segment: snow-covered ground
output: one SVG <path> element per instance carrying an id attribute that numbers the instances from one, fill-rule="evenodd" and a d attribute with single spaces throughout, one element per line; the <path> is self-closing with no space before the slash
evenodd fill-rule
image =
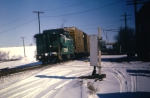
<path id="1" fill-rule="evenodd" d="M 0 98 L 150 98 L 150 63 L 148 62 L 136 61 L 127 62 L 125 61 L 121 62 L 113 62 L 112 60 L 116 59 L 116 61 L 118 57 L 125 57 L 124 55 L 122 56 L 111 56 L 107 55 L 109 56 L 102 56 L 102 74 L 106 74 L 106 78 L 101 81 L 96 81 L 93 79 L 81 79 L 77 78 L 77 77 L 85 75 L 91 75 L 93 68 L 90 64 L 89 62 L 84 62 L 84 60 L 76 60 L 72 62 L 58 64 L 45 69 L 40 69 L 29 71 L 14 74 L 7 76 L 1 77 L 0 80 Z M 0 63 L 0 66 L 11 67 L 26 65 L 38 64 L 41 62 L 38 62 L 31 60 L 26 57 L 21 60 L 8 62 Z"/>

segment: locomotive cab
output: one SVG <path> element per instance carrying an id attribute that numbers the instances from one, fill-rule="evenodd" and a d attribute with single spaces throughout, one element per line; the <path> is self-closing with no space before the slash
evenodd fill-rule
<path id="1" fill-rule="evenodd" d="M 34 36 L 36 39 L 37 52 L 37 56 L 36 57 L 38 61 L 42 61 L 43 65 L 46 62 L 54 62 L 62 60 L 66 60 L 74 57 L 74 53 L 73 40 L 68 34 L 68 32 L 61 29 L 54 29 L 50 30 L 46 30 L 42 32 L 44 33 L 40 34 L 37 34 Z"/>

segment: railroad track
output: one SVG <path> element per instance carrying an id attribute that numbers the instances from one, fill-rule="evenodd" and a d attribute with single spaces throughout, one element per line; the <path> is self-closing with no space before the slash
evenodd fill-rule
<path id="1" fill-rule="evenodd" d="M 51 63 L 42 65 L 41 63 L 41 65 L 27 66 L 22 67 L 10 68 L 5 68 L 0 70 L 0 77 L 3 76 L 4 76 L 16 73 L 25 71 L 30 70 L 38 69 L 41 68 L 45 68 L 56 65 L 60 63 L 64 63 L 72 61 L 73 60 L 68 60 L 70 61 L 64 61 L 57 63 Z"/>

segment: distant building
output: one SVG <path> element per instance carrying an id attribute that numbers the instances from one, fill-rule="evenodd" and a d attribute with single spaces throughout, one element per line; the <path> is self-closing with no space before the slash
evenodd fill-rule
<path id="1" fill-rule="evenodd" d="M 150 60 L 150 1 L 149 1 L 145 3 L 144 3 L 140 10 L 138 11 L 137 16 L 137 35 L 136 33 L 137 37 L 137 51 L 138 57 L 142 60 Z"/>

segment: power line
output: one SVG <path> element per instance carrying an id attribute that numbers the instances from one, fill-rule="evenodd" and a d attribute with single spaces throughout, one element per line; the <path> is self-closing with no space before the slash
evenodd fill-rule
<path id="1" fill-rule="evenodd" d="M 85 4 L 85 3 L 93 1 L 94 0 L 91 0 L 89 1 L 76 4 L 63 7 L 62 7 L 51 9 L 44 10 L 44 11 L 53 10 L 57 10 L 70 7 L 76 6 L 81 4 Z M 0 26 L 1 26 L 5 25 L 10 24 L 21 19 L 30 15 L 31 15 L 31 13 L 26 15 L 25 15 L 14 20 L 3 24 L 0 24 Z"/>
<path id="2" fill-rule="evenodd" d="M 103 22 L 99 22 L 91 24 L 84 25 L 76 26 L 78 27 L 82 27 L 94 25 L 99 24 L 106 24 L 116 22 L 120 22 L 117 20 L 115 21 Z"/>
<path id="3" fill-rule="evenodd" d="M 0 26 L 7 25 L 17 21 L 23 18 L 23 19 L 28 18 L 26 17 L 32 14 L 30 12 L 30 14 L 22 16 L 22 17 L 16 19 L 6 23 L 2 24 L 0 24 Z"/>
<path id="4" fill-rule="evenodd" d="M 97 27 L 92 27 L 94 28 L 85 28 L 81 30 L 92 29 L 97 29 Z M 104 26 L 101 28 L 106 27 L 110 27 L 117 26 L 119 25 L 110 25 L 108 26 Z M 111 30 L 111 31 L 115 29 L 101 29 L 104 30 Z M 130 24 L 135 24 L 133 23 L 127 23 Z M 115 32 L 116 32 L 116 31 L 115 30 Z"/>
<path id="5" fill-rule="evenodd" d="M 3 44 L 0 44 L 0 46 L 8 45 L 16 42 L 20 42 L 20 39 L 18 38 L 14 39 L 8 41 L 8 40 L 5 42 L 0 42 Z M 26 39 L 32 38 L 34 36 L 26 36 Z"/>
<path id="6" fill-rule="evenodd" d="M 21 41 L 21 39 L 16 41 L 11 41 L 7 43 L 3 44 L 5 43 L 1 44 L 0 45 L 0 46 L 9 45 L 16 42 Z"/>
<path id="7" fill-rule="evenodd" d="M 27 24 L 37 19 L 37 18 L 34 19 L 29 21 L 23 24 L 13 28 L 3 31 L 0 32 L 1 33 L 2 33 L 15 29 Z"/>
<path id="8" fill-rule="evenodd" d="M 51 9 L 44 10 L 44 11 L 53 10 L 57 10 L 66 8 L 76 6 L 82 4 L 84 4 L 88 2 L 94 1 L 95 0 L 92 0 L 88 1 L 80 3 L 67 6 L 63 7 L 62 7 Z"/>
<path id="9" fill-rule="evenodd" d="M 75 13 L 68 14 L 56 16 L 43 16 L 46 17 L 57 17 L 71 15 L 78 14 L 86 12 L 95 10 L 109 6 L 119 3 L 125 0 L 123 0 L 109 4 L 107 4 L 107 5 L 96 8 L 88 10 Z M 2 33 L 15 29 L 24 25 L 35 20 L 34 18 L 33 20 L 32 20 L 28 22 L 13 28 L 0 32 L 1 33 Z M 40 23 L 39 25 L 39 33 L 40 31 Z M 39 11 L 39 13 L 40 13 L 40 12 Z M 38 17 L 38 19 L 39 19 L 39 18 Z"/>
<path id="10" fill-rule="evenodd" d="M 137 27 L 137 22 L 136 24 L 137 20 L 136 17 L 137 19 L 137 4 L 143 4 L 145 2 L 142 0 L 128 0 L 127 3 L 127 5 L 134 5 L 134 9 L 135 19 L 135 30 Z"/>
<path id="11" fill-rule="evenodd" d="M 60 15 L 50 16 L 43 16 L 46 17 L 58 17 L 71 15 L 83 13 L 95 10 L 106 7 L 119 3 L 125 0 L 123 0 L 109 4 L 99 7 L 92 9 L 79 12 L 67 14 Z"/>
<path id="12" fill-rule="evenodd" d="M 109 39 L 107 35 L 108 30 L 103 30 L 103 32 L 106 38 L 106 43 L 110 42 L 109 41 Z"/>
<path id="13" fill-rule="evenodd" d="M 118 26 L 118 24 L 117 25 L 108 25 L 108 23 L 112 23 L 112 22 L 115 22 L 116 23 L 118 21 L 119 22 L 118 20 L 116 21 L 103 22 L 103 25 L 104 23 L 107 23 L 107 25 L 105 25 L 103 27 L 112 27 L 112 26 Z M 76 26 L 76 27 L 79 27 L 82 28 L 82 27 L 86 27 L 86 26 L 92 26 L 97 24 L 102 24 L 100 22 L 99 23 L 95 23 L 95 24 L 80 25 L 80 26 Z M 95 28 L 85 28 L 85 29 L 95 29 Z M 128 23 L 128 24 L 134 24 L 134 23 Z M 84 28 L 83 29 L 84 29 Z"/>

